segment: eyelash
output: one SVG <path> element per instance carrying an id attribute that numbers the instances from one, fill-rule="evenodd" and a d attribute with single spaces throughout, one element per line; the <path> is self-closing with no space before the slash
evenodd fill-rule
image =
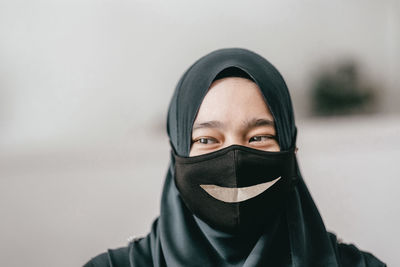
<path id="1" fill-rule="evenodd" d="M 209 143 L 203 143 L 199 141 L 201 140 L 215 140 L 213 141 L 217 142 L 216 139 L 212 138 L 207 138 L 203 137 L 198 139 L 192 142 L 194 143 L 207 144 Z"/>
<path id="2" fill-rule="evenodd" d="M 257 135 L 259 136 L 254 136 L 250 138 L 249 143 L 250 141 L 250 140 L 257 137 L 262 137 L 260 138 L 265 137 L 269 140 L 274 139 L 276 139 L 276 136 L 270 135 Z"/>

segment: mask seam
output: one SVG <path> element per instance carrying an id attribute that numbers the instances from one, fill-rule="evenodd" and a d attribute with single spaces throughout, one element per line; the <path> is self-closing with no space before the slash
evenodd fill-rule
<path id="1" fill-rule="evenodd" d="M 234 167 L 235 179 L 235 187 L 238 187 L 238 185 L 237 178 L 238 180 L 237 171 L 237 165 L 238 163 L 237 158 L 238 150 L 234 150 Z M 236 204 L 236 205 L 237 217 L 235 218 L 237 225 L 240 225 L 240 217 L 239 215 L 240 211 L 239 204 Z"/>

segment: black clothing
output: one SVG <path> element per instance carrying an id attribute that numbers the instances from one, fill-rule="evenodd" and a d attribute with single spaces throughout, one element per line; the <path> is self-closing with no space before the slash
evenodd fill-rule
<path id="1" fill-rule="evenodd" d="M 286 207 L 281 216 L 276 216 L 262 234 L 252 234 L 240 237 L 214 229 L 191 213 L 182 200 L 175 184 L 174 160 L 172 156 L 162 195 L 160 215 L 153 224 L 150 234 L 142 239 L 130 242 L 128 246 L 103 253 L 87 263 L 85 267 L 97 267 L 110 266 L 114 267 L 161 266 L 285 266 L 308 267 L 316 266 L 331 267 L 377 267 L 386 265 L 369 253 L 358 250 L 355 246 L 338 243 L 335 235 L 327 232 L 317 208 L 303 180 L 296 159 L 295 162 L 298 182 L 288 198 Z M 189 156 L 192 126 L 201 103 L 213 80 L 224 70 L 234 67 L 246 73 L 259 87 L 274 118 L 278 141 L 281 150 L 286 150 L 296 145 L 296 130 L 292 105 L 288 89 L 280 73 L 266 59 L 246 49 L 230 48 L 215 51 L 199 59 L 184 73 L 177 86 L 169 107 L 167 129 L 171 144 L 179 156 Z"/>
<path id="2" fill-rule="evenodd" d="M 332 247 L 334 247 L 335 255 L 339 262 L 341 267 L 357 267 L 366 266 L 364 267 L 387 266 L 369 253 L 358 250 L 354 245 L 344 244 L 338 244 L 335 235 L 331 233 L 328 233 Z M 110 250 L 106 253 L 102 253 L 83 266 L 85 267 L 128 267 L 133 266 L 130 261 L 130 254 L 133 248 L 133 241 L 126 246 L 126 247 Z M 278 263 L 277 263 L 270 266 L 293 266 L 286 262 Z M 154 266 L 151 261 L 147 262 L 142 260 L 142 266 Z M 147 238 L 140 240 L 148 247 L 149 236 L 145 237 Z M 316 263 L 309 265 L 310 266 L 323 266 Z M 290 254 L 286 260 L 290 261 Z M 284 245 L 279 244 L 279 248 Z M 190 265 L 194 267 L 198 265 Z"/>

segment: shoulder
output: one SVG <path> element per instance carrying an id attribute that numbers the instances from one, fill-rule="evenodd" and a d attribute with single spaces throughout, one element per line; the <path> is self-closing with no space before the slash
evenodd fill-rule
<path id="1" fill-rule="evenodd" d="M 107 250 L 107 252 L 102 253 L 96 256 L 83 265 L 83 267 L 130 267 L 129 254 L 129 244 L 128 246 L 115 249 L 111 249 Z"/>
<path id="2" fill-rule="evenodd" d="M 130 241 L 127 246 L 114 249 L 108 249 L 107 251 L 96 256 L 87 262 L 83 267 L 130 267 L 134 265 L 137 266 L 153 266 L 151 254 L 150 241 L 150 235 L 145 236 L 147 237 L 135 238 Z"/>
<path id="3" fill-rule="evenodd" d="M 103 253 L 101 254 L 100 254 L 90 260 L 85 264 L 84 263 L 83 267 L 106 267 L 110 266 L 107 253 Z"/>
<path id="4" fill-rule="evenodd" d="M 342 244 L 338 244 L 338 250 L 343 266 L 358 266 L 362 264 L 361 266 L 372 267 L 385 267 L 386 265 L 372 254 L 368 252 L 362 251 L 352 244 L 344 244 L 340 243 Z"/>
<path id="5" fill-rule="evenodd" d="M 338 241 L 335 234 L 329 233 L 330 238 L 332 242 L 332 244 L 335 248 L 337 256 L 340 260 L 342 266 L 347 267 L 347 266 L 374 267 L 384 267 L 387 265 L 381 261 L 376 257 L 372 254 L 368 252 L 359 250 L 355 245 L 342 243 Z"/>

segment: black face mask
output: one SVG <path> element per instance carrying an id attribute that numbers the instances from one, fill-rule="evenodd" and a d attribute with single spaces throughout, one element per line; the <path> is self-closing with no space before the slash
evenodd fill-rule
<path id="1" fill-rule="evenodd" d="M 181 197 L 186 205 L 192 213 L 214 228 L 230 233 L 242 233 L 261 230 L 268 226 L 268 222 L 272 221 L 280 215 L 286 206 L 286 201 L 295 184 L 297 179 L 294 148 L 286 151 L 272 152 L 264 151 L 238 145 L 233 145 L 211 153 L 190 157 L 180 157 L 172 150 L 175 161 L 175 181 Z"/>

